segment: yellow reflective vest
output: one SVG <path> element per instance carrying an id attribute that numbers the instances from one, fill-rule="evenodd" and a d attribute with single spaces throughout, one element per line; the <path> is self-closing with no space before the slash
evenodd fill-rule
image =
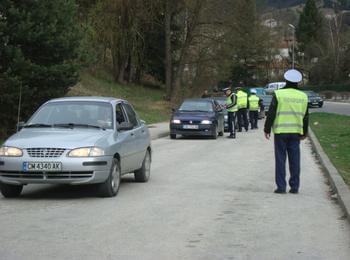
<path id="1" fill-rule="evenodd" d="M 307 111 L 308 99 L 307 95 L 303 92 L 299 90 L 291 88 L 276 90 L 275 93 L 278 103 L 277 107 L 276 116 L 273 126 L 273 131 L 275 134 L 288 133 L 296 133 L 302 135 L 304 134 L 303 127 L 303 119 Z"/>
<path id="2" fill-rule="evenodd" d="M 227 96 L 226 103 L 228 106 L 232 104 L 232 96 L 236 94 L 232 93 L 228 98 Z M 238 111 L 237 102 L 236 105 L 227 109 L 228 112 L 234 112 Z"/>
<path id="3" fill-rule="evenodd" d="M 245 91 L 239 90 L 236 95 L 237 95 L 237 103 L 238 109 L 247 108 L 248 99 L 247 97 L 247 93 L 243 92 Z"/>
<path id="4" fill-rule="evenodd" d="M 260 100 L 258 96 L 254 95 L 252 95 L 248 98 L 249 102 L 249 110 L 252 111 L 258 111 L 259 109 L 259 100 Z"/>

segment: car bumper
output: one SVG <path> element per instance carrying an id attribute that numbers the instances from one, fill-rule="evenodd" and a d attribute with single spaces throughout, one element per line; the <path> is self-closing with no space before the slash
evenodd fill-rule
<path id="1" fill-rule="evenodd" d="M 182 124 L 170 124 L 170 134 L 176 134 L 186 136 L 211 136 L 213 135 L 215 130 L 215 126 L 214 124 L 206 125 L 201 125 L 203 124 L 198 125 L 198 129 L 184 129 L 184 125 Z"/>
<path id="2" fill-rule="evenodd" d="M 105 181 L 109 175 L 112 162 L 112 156 L 102 156 L 104 157 L 84 158 L 71 158 L 65 157 L 64 159 L 60 158 L 33 158 L 27 157 L 13 158 L 5 157 L 7 158 L 0 157 L 0 182 L 15 185 L 22 185 L 34 183 L 41 184 L 70 184 L 75 185 L 100 183 Z M 23 162 L 62 162 L 62 169 L 59 171 L 28 171 L 23 169 Z"/>
<path id="3" fill-rule="evenodd" d="M 308 102 L 308 106 L 311 107 L 322 107 L 323 105 L 323 101 L 314 101 L 312 102 Z"/>

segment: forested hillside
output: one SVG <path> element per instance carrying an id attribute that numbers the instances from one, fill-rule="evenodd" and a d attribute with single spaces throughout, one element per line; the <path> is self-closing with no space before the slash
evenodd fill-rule
<path id="1" fill-rule="evenodd" d="M 279 8 L 286 8 L 295 6 L 303 4 L 305 4 L 306 0 L 257 0 L 258 5 L 264 5 L 270 7 Z M 338 7 L 342 9 L 349 9 L 350 7 L 350 0 L 336 0 L 338 1 L 330 0 L 321 0 L 317 2 L 322 6 L 328 8 L 332 8 L 335 2 L 336 4 L 337 2 Z"/>
<path id="2" fill-rule="evenodd" d="M 349 28 L 350 12 L 342 11 L 349 7 L 350 0 L 233 0 L 117 0 L 0 0 L 0 93 L 1 121 L 0 138 L 14 131 L 18 118 L 25 121 L 38 106 L 48 99 L 64 95 L 80 82 L 85 82 L 81 75 L 94 78 L 106 84 L 113 94 L 120 95 L 115 89 L 137 90 L 139 86 L 156 86 L 163 94 L 157 93 L 157 98 L 175 105 L 186 97 L 198 96 L 206 89 L 232 85 L 261 86 L 269 82 L 281 79 L 285 70 L 291 67 L 293 56 L 297 68 L 303 72 L 307 81 L 313 84 L 348 84 L 350 79 L 350 32 Z M 109 79 L 96 77 L 99 71 Z M 92 92 L 96 93 L 94 87 L 90 85 Z M 20 101 L 22 109 L 18 111 Z"/>

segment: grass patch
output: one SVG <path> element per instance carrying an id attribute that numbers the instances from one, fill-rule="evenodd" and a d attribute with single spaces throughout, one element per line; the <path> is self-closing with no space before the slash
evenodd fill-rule
<path id="1" fill-rule="evenodd" d="M 310 116 L 310 125 L 315 134 L 324 150 L 347 184 L 350 185 L 350 116 L 340 115 L 325 113 L 311 113 Z"/>
<path id="2" fill-rule="evenodd" d="M 96 75 L 92 75 L 86 72 L 81 72 L 81 81 L 68 92 L 67 96 L 101 96 L 121 98 L 129 101 L 134 107 L 141 119 L 145 120 L 147 124 L 168 121 L 170 117 L 171 110 L 169 102 L 163 100 L 164 91 L 161 89 L 150 88 L 137 85 L 123 85 L 115 83 L 111 75 L 100 70 Z"/>

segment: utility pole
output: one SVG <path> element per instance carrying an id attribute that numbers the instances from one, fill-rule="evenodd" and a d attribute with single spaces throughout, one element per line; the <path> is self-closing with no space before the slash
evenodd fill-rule
<path id="1" fill-rule="evenodd" d="M 292 69 L 296 68 L 295 67 L 295 26 L 291 24 L 288 24 L 289 27 L 292 28 L 293 32 L 293 36 L 292 49 Z"/>

